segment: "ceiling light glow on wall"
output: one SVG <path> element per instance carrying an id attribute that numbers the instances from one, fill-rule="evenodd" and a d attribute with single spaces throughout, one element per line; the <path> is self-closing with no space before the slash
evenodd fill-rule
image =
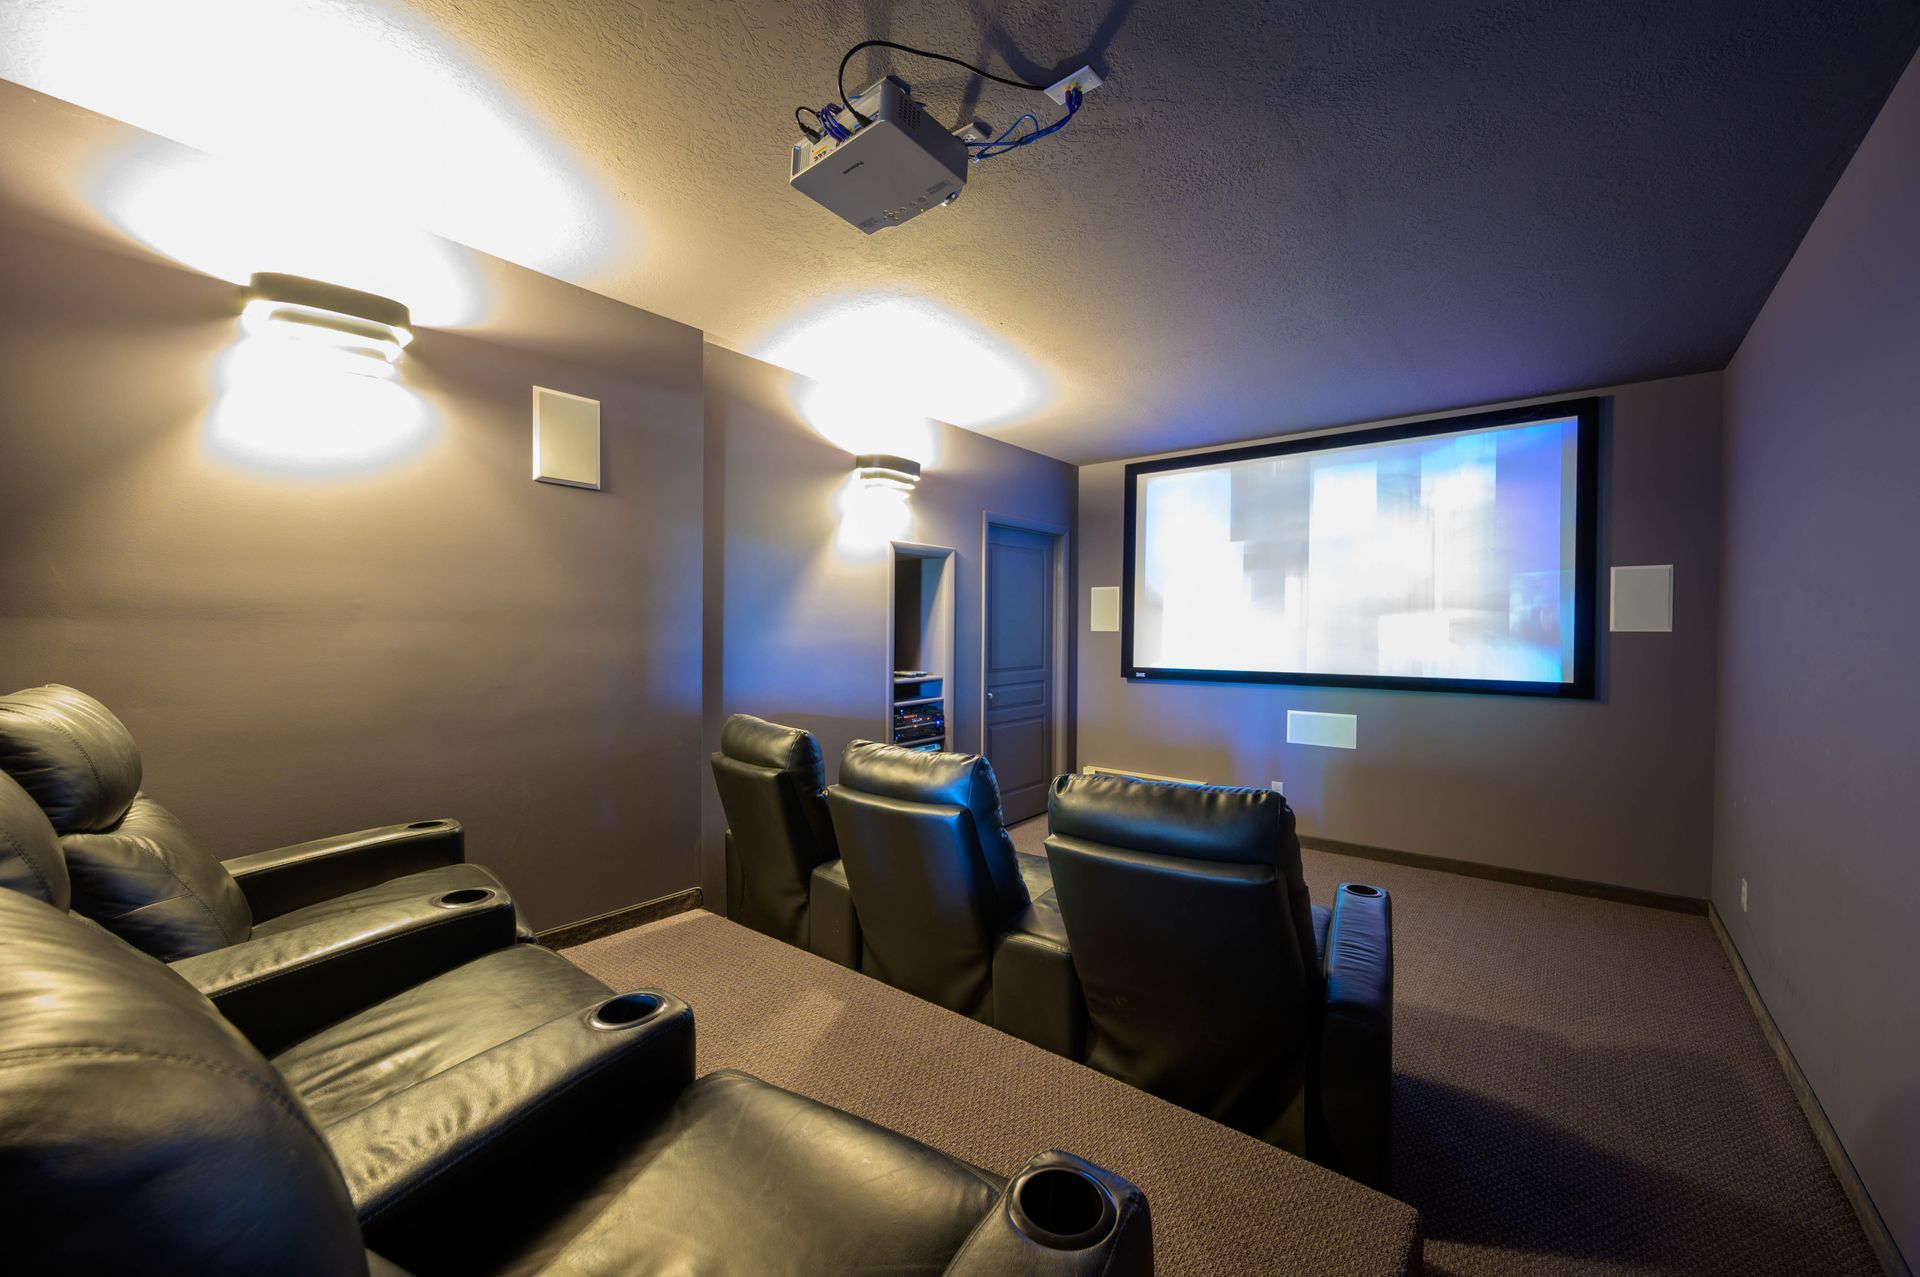
<path id="1" fill-rule="evenodd" d="M 32 0 L 0 5 L 0 77 L 212 155 L 267 171 L 309 199 L 318 193 L 363 210 L 376 208 L 384 228 L 418 227 L 535 270 L 581 282 L 625 251 L 625 223 L 587 169 L 483 63 L 416 10 L 432 6 L 338 0 Z M 382 127 L 360 127 L 342 108 L 342 68 L 350 68 L 354 101 L 377 104 Z M 424 314 L 428 296 L 408 293 Z"/>
<path id="2" fill-rule="evenodd" d="M 248 335 L 295 341 L 335 349 L 351 357 L 339 366 L 365 375 L 388 376 L 413 336 L 408 307 L 392 299 L 293 275 L 257 272 L 252 278 L 241 322 Z"/>
<path id="3" fill-rule="evenodd" d="M 245 287 L 259 264 L 272 263 L 280 272 L 328 281 L 383 296 L 406 298 L 413 322 L 438 328 L 458 328 L 479 322 L 488 315 L 488 290 L 472 253 L 421 229 L 397 222 L 383 206 L 361 201 L 306 174 L 199 154 L 166 139 L 135 137 L 99 154 L 93 168 L 75 174 L 76 192 L 120 231 L 191 269 Z"/>
<path id="4" fill-rule="evenodd" d="M 921 463 L 903 457 L 880 454 L 869 454 L 856 457 L 856 474 L 865 487 L 911 493 L 921 478 Z"/>
<path id="5" fill-rule="evenodd" d="M 1016 420 L 1040 407 L 1048 397 L 1046 380 L 1030 360 L 1002 339 L 956 313 L 919 297 L 889 294 L 874 294 L 833 300 L 793 320 L 768 339 L 757 343 L 746 353 L 824 383 L 855 385 L 861 398 L 965 428 L 980 429 Z"/>

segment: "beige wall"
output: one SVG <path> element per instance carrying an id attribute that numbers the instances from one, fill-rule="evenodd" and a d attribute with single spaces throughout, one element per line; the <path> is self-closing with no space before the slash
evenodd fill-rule
<path id="1" fill-rule="evenodd" d="M 1079 629 L 1078 714 L 1079 762 L 1258 788 L 1280 778 L 1305 835 L 1697 898 L 1706 895 L 1710 852 L 1715 630 L 1717 613 L 1720 377 L 1704 374 L 1608 389 L 1601 441 L 1600 598 L 1604 614 L 1606 568 L 1614 564 L 1672 563 L 1677 571 L 1675 633 L 1611 635 L 1602 631 L 1598 647 L 1599 695 L 1595 701 L 1260 685 L 1124 681 L 1120 675 L 1119 635 Z M 1121 582 L 1123 461 L 1080 469 L 1079 589 Z M 1359 748 L 1352 751 L 1287 744 L 1284 725 L 1289 708 L 1357 714 Z"/>
<path id="2" fill-rule="evenodd" d="M 1764 1000 L 1908 1263 L 1920 1260 L 1920 987 L 1913 978 L 1920 867 L 1912 806 L 1920 781 L 1920 682 L 1913 649 L 1920 622 L 1913 487 L 1920 459 L 1920 62 L 1907 69 L 1727 369 L 1727 565 L 1722 637 L 1713 899 Z"/>
<path id="3" fill-rule="evenodd" d="M 128 723 L 143 747 L 148 789 L 224 856 L 382 822 L 452 814 L 467 823 L 471 858 L 501 872 L 542 928 L 579 919 L 692 885 L 704 768 L 700 760 L 701 337 L 697 331 L 497 262 L 494 295 L 596 332 L 584 358 L 427 329 L 407 352 L 401 374 L 438 420 L 418 453 L 331 479 L 263 472 L 224 458 L 207 445 L 213 362 L 235 337 L 238 289 L 136 253 L 83 244 L 16 212 L 0 228 L 0 686 L 66 682 L 99 695 Z M 593 493 L 529 480 L 529 388 L 536 383 L 603 400 L 605 490 Z"/>
<path id="4" fill-rule="evenodd" d="M 433 434 L 419 451 L 330 476 L 266 470 L 222 454 L 208 440 L 216 363 L 236 338 L 240 289 L 0 199 L 0 436 L 7 446 L 0 474 L 0 685 L 70 682 L 101 697 L 127 720 L 146 754 L 148 787 L 223 856 L 376 823 L 452 814 L 468 824 L 470 857 L 501 872 L 542 928 L 568 923 L 699 884 L 721 903 L 720 815 L 705 762 L 725 714 L 743 709 L 817 730 L 832 760 L 849 739 L 884 731 L 886 541 L 848 536 L 839 502 L 853 456 L 802 419 L 793 374 L 702 343 L 699 332 L 492 259 L 475 259 L 495 308 L 481 336 L 423 327 L 400 365 L 403 383 L 431 409 Z M 929 467 L 899 538 L 955 547 L 958 669 L 950 694 L 955 747 L 977 750 L 983 524 L 986 513 L 1073 528 L 1074 468 L 966 430 L 931 425 Z M 529 387 L 538 384 L 602 400 L 606 487 L 599 493 L 530 482 Z M 1071 681 L 1058 718 L 1071 744 Z"/>
<path id="5" fill-rule="evenodd" d="M 708 671 L 708 751 L 717 748 L 720 725 L 730 713 L 746 712 L 809 729 L 819 736 L 831 776 L 849 739 L 882 737 L 887 693 L 888 561 L 886 538 L 848 538 L 837 499 L 852 469 L 853 454 L 822 437 L 794 407 L 801 380 L 784 371 L 718 347 L 706 347 Z M 908 504 L 913 516 L 898 538 L 955 549 L 957 678 L 948 690 L 950 748 L 980 750 L 981 583 L 986 513 L 1071 528 L 1074 521 L 1075 468 L 967 430 L 936 424 L 924 443 L 931 453 L 926 472 Z M 703 882 L 712 899 L 720 899 L 722 817 L 709 782 Z M 1070 730 L 1071 706 L 1061 706 L 1058 721 Z"/>

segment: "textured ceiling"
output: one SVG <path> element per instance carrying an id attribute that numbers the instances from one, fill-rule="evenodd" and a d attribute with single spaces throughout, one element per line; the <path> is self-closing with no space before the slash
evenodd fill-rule
<path id="1" fill-rule="evenodd" d="M 1035 401 L 988 432 L 1071 461 L 1085 461 L 1717 367 L 1730 355 L 1920 37 L 1918 0 L 1563 0 L 1550 4 L 1348 0 L 867 3 L 686 0 L 408 0 L 397 8 L 501 86 L 601 192 L 621 230 L 616 251 L 550 268 L 575 282 L 704 329 L 715 343 L 764 354 L 796 320 L 838 299 L 890 293 L 921 299 L 1031 362 Z M 868 36 L 924 45 L 1045 82 L 1088 61 L 1111 79 L 1056 138 L 977 167 L 958 204 L 868 239 L 785 186 L 794 105 L 826 101 L 841 52 Z M 978 115 L 1000 125 L 1045 99 L 878 50 L 855 59 L 850 82 L 893 69 L 944 119 Z M 97 106 L 161 133 L 134 110 Z"/>

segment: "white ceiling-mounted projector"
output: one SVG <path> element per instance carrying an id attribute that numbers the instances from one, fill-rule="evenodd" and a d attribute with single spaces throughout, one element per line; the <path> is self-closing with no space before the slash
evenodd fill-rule
<path id="1" fill-rule="evenodd" d="M 793 147 L 790 185 L 867 234 L 893 227 L 958 198 L 966 183 L 969 160 L 967 139 L 944 128 L 911 94 L 907 84 L 889 75 L 850 101 L 852 114 L 866 121 L 850 129 L 844 125 L 829 129 L 817 140 L 804 140 Z M 838 120 L 830 106 L 827 115 Z"/>
<path id="2" fill-rule="evenodd" d="M 857 43 L 842 57 L 836 78 L 837 98 L 818 108 L 796 106 L 793 116 L 803 139 L 792 148 L 790 185 L 868 235 L 914 219 L 925 211 L 952 203 L 966 186 L 969 166 L 1023 149 L 1060 131 L 1079 111 L 1084 94 L 1100 86 L 1103 79 L 1087 65 L 1049 86 L 1002 75 L 953 56 L 874 38 Z M 853 55 L 867 48 L 883 48 L 964 68 L 980 78 L 1046 96 L 1066 109 L 1065 115 L 1043 126 L 1033 112 L 1024 112 L 997 137 L 977 121 L 949 131 L 915 98 L 907 84 L 890 75 L 853 98 L 846 96 L 846 72 Z"/>

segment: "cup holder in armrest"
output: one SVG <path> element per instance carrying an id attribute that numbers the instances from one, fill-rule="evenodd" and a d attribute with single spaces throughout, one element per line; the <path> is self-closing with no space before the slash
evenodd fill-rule
<path id="1" fill-rule="evenodd" d="M 414 830 L 438 828 L 444 827 L 450 823 L 444 820 L 434 819 L 436 820 L 425 820 L 412 822 L 406 825 L 405 828 Z"/>
<path id="2" fill-rule="evenodd" d="M 1357 883 L 1342 884 L 1342 889 L 1351 894 L 1364 897 L 1377 897 L 1383 894 L 1379 888 L 1370 885 Z"/>
<path id="3" fill-rule="evenodd" d="M 605 1001 L 595 1008 L 589 1019 L 590 1025 L 596 1029 L 611 1030 L 627 1028 L 643 1023 L 659 1013 L 665 1003 L 660 996 L 645 992 L 633 992 L 618 995 Z"/>
<path id="4" fill-rule="evenodd" d="M 434 898 L 432 903 L 440 908 L 458 909 L 490 902 L 498 898 L 498 893 L 490 888 L 471 887 L 448 891 Z"/>
<path id="5" fill-rule="evenodd" d="M 1086 1172 L 1067 1166 L 1046 1166 L 1017 1175 L 1007 1192 L 1009 1211 L 1017 1228 L 1035 1243 L 1057 1250 L 1080 1250 L 1102 1243 L 1111 1232 L 1117 1219 L 1117 1206 L 1105 1186 Z"/>

